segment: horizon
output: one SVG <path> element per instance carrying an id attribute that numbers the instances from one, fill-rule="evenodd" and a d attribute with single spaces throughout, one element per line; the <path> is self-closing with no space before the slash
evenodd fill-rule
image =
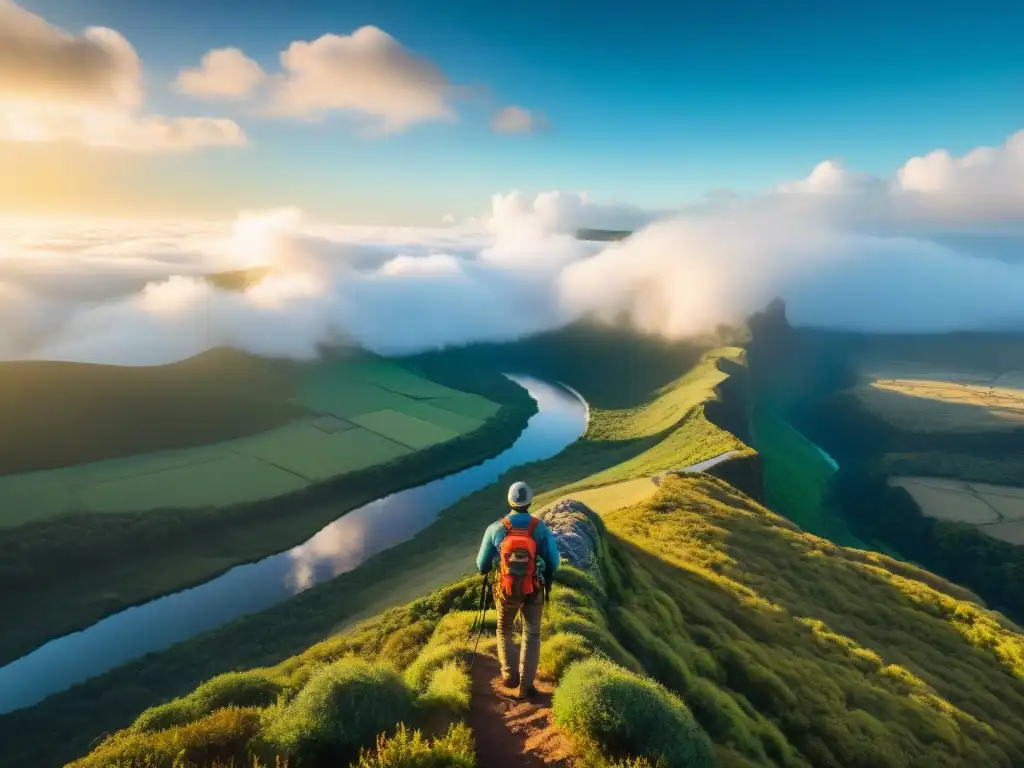
<path id="1" fill-rule="evenodd" d="M 152 1 L 0 0 L 0 275 L 0 359 L 44 358 L 140 364 L 187 357 L 212 344 L 301 357 L 338 334 L 381 354 L 401 354 L 474 341 L 507 341 L 589 317 L 627 317 L 636 329 L 676 339 L 739 321 L 781 295 L 795 324 L 875 333 L 1024 328 L 1024 58 L 1014 36 L 1024 25 L 1024 7 L 985 15 L 983 2 L 966 15 L 953 5 L 887 8 L 876 2 L 827 9 L 803 0 L 772 10 L 756 3 L 678 8 L 654 17 L 649 6 L 527 4 L 469 14 L 458 0 L 423 8 L 408 2 L 333 4 L 183 0 L 172 9 Z M 208 273 L 262 267 L 266 275 L 239 294 L 208 285 Z M 630 231 L 625 240 L 594 243 L 574 237 L 580 229 Z"/>

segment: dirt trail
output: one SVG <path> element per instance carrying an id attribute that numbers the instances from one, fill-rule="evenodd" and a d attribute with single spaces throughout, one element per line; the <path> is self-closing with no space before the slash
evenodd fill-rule
<path id="1" fill-rule="evenodd" d="M 515 698 L 515 691 L 502 687 L 500 680 L 500 668 L 496 658 L 482 654 L 477 656 L 472 672 L 472 703 L 467 721 L 474 733 L 476 742 L 477 764 L 489 768 L 546 768 L 567 766 L 573 748 L 568 739 L 554 726 L 551 709 L 553 686 L 540 679 L 536 684 L 540 696 L 528 701 L 520 701 Z"/>

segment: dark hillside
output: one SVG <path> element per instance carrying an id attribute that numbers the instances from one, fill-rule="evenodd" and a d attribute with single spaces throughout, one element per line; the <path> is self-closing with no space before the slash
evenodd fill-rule
<path id="1" fill-rule="evenodd" d="M 1024 335 L 1009 333 L 964 333 L 925 335 L 873 335 L 790 328 L 781 304 L 751 320 L 752 339 L 748 353 L 756 395 L 762 406 L 777 410 L 776 421 L 787 421 L 830 454 L 840 465 L 825 489 L 823 504 L 842 519 L 817 532 L 843 542 L 843 527 L 871 546 L 899 554 L 975 591 L 992 606 L 1020 621 L 1024 620 L 1024 547 L 993 539 L 973 525 L 925 516 L 907 490 L 889 486 L 889 476 L 920 475 L 1016 485 L 1024 484 L 1024 429 L 959 431 L 901 429 L 868 409 L 854 390 L 863 369 L 894 362 L 936 366 L 936 370 L 999 373 L 1024 367 Z M 798 508 L 776 504 L 776 510 L 806 526 Z M 776 490 L 776 497 L 785 497 L 795 485 L 788 479 Z"/>
<path id="2" fill-rule="evenodd" d="M 228 349 L 211 351 L 179 363 L 161 366 L 132 367 L 53 362 L 0 362 L 0 474 L 52 468 L 163 449 L 188 447 L 234 438 L 278 426 L 306 413 L 304 408 L 290 401 L 295 366 Z"/>
<path id="3" fill-rule="evenodd" d="M 580 390 L 587 389 L 592 407 L 613 409 L 628 407 L 644 399 L 654 391 L 682 375 L 692 367 L 709 345 L 686 341 L 670 342 L 656 336 L 638 334 L 627 327 L 608 326 L 582 321 L 562 329 L 536 335 L 516 342 L 473 345 L 410 357 L 402 361 L 440 381 L 444 370 L 454 367 L 466 372 L 497 369 L 511 373 L 527 373 L 560 381 Z M 596 377 L 600 377 L 600 386 L 593 385 Z"/>

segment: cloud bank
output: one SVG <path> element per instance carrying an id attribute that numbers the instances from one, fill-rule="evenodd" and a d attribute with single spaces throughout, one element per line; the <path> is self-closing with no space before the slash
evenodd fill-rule
<path id="1" fill-rule="evenodd" d="M 308 221 L 295 209 L 244 215 L 232 224 L 7 224 L 0 237 L 9 246 L 0 257 L 0 359 L 38 358 L 151 365 L 180 359 L 214 346 L 231 345 L 266 355 L 313 356 L 320 343 L 345 340 L 390 355 L 474 341 L 513 339 L 586 317 L 626 318 L 643 331 L 679 338 L 743 319 L 778 295 L 788 300 L 790 318 L 797 324 L 870 331 L 928 332 L 967 329 L 1024 328 L 1024 190 L 1020 185 L 1021 133 L 1000 147 L 980 149 L 958 158 L 939 152 L 913 158 L 886 180 L 857 174 L 835 160 L 818 165 L 808 177 L 748 199 L 718 193 L 703 203 L 677 212 L 651 212 L 627 205 L 598 203 L 576 193 L 550 192 L 531 197 L 517 192 L 493 196 L 489 213 L 475 220 L 429 229 L 338 226 Z M 244 293 L 219 290 L 202 277 L 206 274 L 258 266 L 270 268 L 265 278 Z M 616 243 L 581 242 L 572 235 L 579 227 L 636 228 L 634 236 Z"/>
<path id="2" fill-rule="evenodd" d="M 169 117 L 143 113 L 142 63 L 131 43 L 115 30 L 93 26 L 76 35 L 62 31 L 10 0 L 0 0 L 0 141 L 45 142 L 70 142 L 89 146 L 144 151 L 183 150 L 206 146 L 240 146 L 246 143 L 244 131 L 232 120 L 204 117 Z"/>

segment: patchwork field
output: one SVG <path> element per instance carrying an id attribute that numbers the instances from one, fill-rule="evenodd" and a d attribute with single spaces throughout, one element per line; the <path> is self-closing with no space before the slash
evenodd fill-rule
<path id="1" fill-rule="evenodd" d="M 904 488 L 910 493 L 925 515 L 934 518 L 971 523 L 988 535 L 1015 544 L 1024 544 L 1024 488 L 924 477 L 896 477 L 889 480 L 891 485 Z"/>
<path id="2" fill-rule="evenodd" d="M 920 363 L 905 363 L 894 362 L 865 369 L 863 381 L 856 391 L 862 402 L 874 413 L 899 428 L 921 432 L 966 432 L 1011 430 L 1024 426 L 1024 371 L 1016 370 L 993 372 L 957 370 Z"/>
<path id="3" fill-rule="evenodd" d="M 276 420 L 283 412 L 292 416 L 284 424 L 201 445 L 143 452 L 132 455 L 27 472 L 0 475 L 0 528 L 71 512 L 112 513 L 167 508 L 215 507 L 275 497 L 336 476 L 381 464 L 474 431 L 499 410 L 498 405 L 482 397 L 445 387 L 385 360 L 371 359 L 323 361 L 289 370 L 290 385 L 276 380 Z M 235 379 L 236 391 L 260 390 L 260 383 Z M 132 429 L 132 424 L 113 412 L 107 418 L 122 421 L 111 429 Z M 147 429 L 159 430 L 160 413 L 150 414 Z M 162 374 L 150 371 L 144 381 L 158 380 Z M 139 379 L 138 371 L 124 368 L 125 375 Z M 102 372 L 107 379 L 116 378 L 116 370 Z M 154 402 L 157 412 L 165 407 L 165 401 Z M 178 373 L 178 385 L 189 385 Z M 154 444 L 154 437 L 139 444 Z"/>

